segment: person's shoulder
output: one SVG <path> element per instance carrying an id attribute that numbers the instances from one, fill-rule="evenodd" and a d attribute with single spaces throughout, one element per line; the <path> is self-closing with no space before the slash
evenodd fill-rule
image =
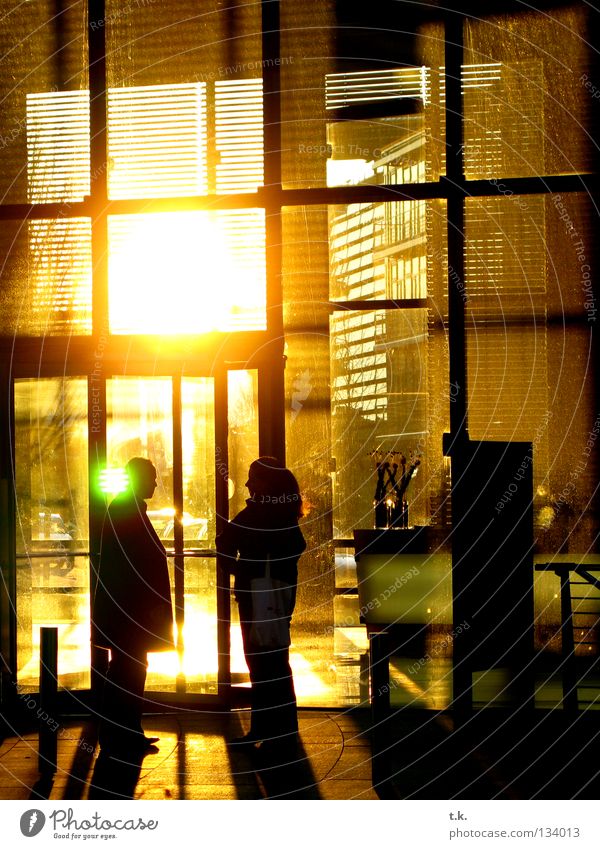
<path id="1" fill-rule="evenodd" d="M 256 506 L 253 502 L 249 501 L 243 509 L 229 522 L 231 526 L 245 528 L 251 528 L 255 526 L 257 514 Z"/>
<path id="2" fill-rule="evenodd" d="M 130 520 L 134 520 L 142 515 L 139 504 L 131 494 L 127 493 L 123 493 L 114 498 L 108 506 L 107 513 L 109 520 L 113 522 L 118 522 Z"/>

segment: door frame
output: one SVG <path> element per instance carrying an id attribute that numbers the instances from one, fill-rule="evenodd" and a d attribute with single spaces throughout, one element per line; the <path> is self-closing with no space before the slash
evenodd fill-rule
<path id="1" fill-rule="evenodd" d="M 259 454 L 283 454 L 284 438 L 282 393 L 284 359 L 220 361 L 209 370 L 190 366 L 189 362 L 112 361 L 100 362 L 97 367 L 77 368 L 71 358 L 58 368 L 51 362 L 10 362 L 0 367 L 0 390 L 5 401 L 0 414 L 0 427 L 8 437 L 0 441 L 0 508 L 7 521 L 0 524 L 0 565 L 4 578 L 0 587 L 0 646 L 2 661 L 0 665 L 0 704 L 3 710 L 12 706 L 18 710 L 16 604 L 16 521 L 14 381 L 21 379 L 34 379 L 76 377 L 87 379 L 88 390 L 89 550 L 90 574 L 98 554 L 102 518 L 105 510 L 105 501 L 93 483 L 97 478 L 99 466 L 106 462 L 106 381 L 114 376 L 149 377 L 170 377 L 173 381 L 173 408 L 174 466 L 182 461 L 175 442 L 181 447 L 181 398 L 179 388 L 184 377 L 214 377 L 215 471 L 215 498 L 217 534 L 228 519 L 228 476 L 223 473 L 223 457 L 229 466 L 228 435 L 228 372 L 241 369 L 256 370 L 258 377 Z M 239 704 L 242 693 L 232 693 L 230 667 L 230 628 L 231 612 L 229 575 L 215 557 L 217 616 L 218 679 L 217 694 L 171 693 L 148 691 L 155 711 L 176 707 L 185 708 L 219 707 L 229 709 L 233 703 Z M 60 690 L 58 709 L 66 713 L 95 707 L 99 683 L 98 673 L 106 660 L 94 649 L 92 655 L 90 690 Z M 181 554 L 177 568 L 183 567 Z"/>
<path id="2" fill-rule="evenodd" d="M 89 497 L 90 567 L 93 573 L 98 567 L 100 544 L 101 522 L 106 506 L 93 482 L 97 477 L 100 467 L 106 464 L 107 424 L 106 383 L 114 377 L 149 378 L 167 378 L 171 379 L 173 474 L 173 503 L 175 511 L 173 555 L 174 571 L 173 603 L 176 629 L 179 636 L 185 620 L 184 590 L 185 584 L 185 560 L 190 556 L 183 553 L 183 528 L 179 519 L 183 512 L 182 446 L 182 418 L 181 383 L 184 378 L 213 377 L 214 383 L 215 490 L 216 533 L 220 531 L 228 516 L 227 483 L 222 474 L 216 474 L 217 459 L 228 456 L 227 368 L 214 368 L 211 375 L 198 369 L 185 369 L 136 363 L 126 369 L 126 374 L 105 373 L 101 378 L 88 377 L 88 411 L 92 410 L 99 390 L 101 414 L 98 425 L 93 426 L 88 412 L 89 456 Z M 217 621 L 217 694 L 154 691 L 147 688 L 148 700 L 153 712 L 159 712 L 166 707 L 229 707 L 230 665 L 230 625 L 229 578 L 223 571 L 215 554 L 215 582 Z M 108 659 L 108 651 L 92 647 L 91 694 L 100 693 Z"/>

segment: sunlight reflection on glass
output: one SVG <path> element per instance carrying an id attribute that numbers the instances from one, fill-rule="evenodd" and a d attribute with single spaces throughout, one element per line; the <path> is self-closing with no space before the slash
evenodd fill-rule
<path id="1" fill-rule="evenodd" d="M 111 333 L 176 334 L 198 334 L 216 331 L 251 330 L 262 329 L 266 326 L 265 307 L 264 213 L 259 210 L 245 210 L 235 213 L 213 214 L 202 211 L 116 216 L 109 217 L 109 318 Z"/>

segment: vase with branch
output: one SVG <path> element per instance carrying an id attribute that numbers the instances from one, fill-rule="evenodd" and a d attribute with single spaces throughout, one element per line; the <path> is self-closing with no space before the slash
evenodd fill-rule
<path id="1" fill-rule="evenodd" d="M 420 456 L 411 453 L 408 461 L 404 454 L 399 451 L 385 451 L 378 447 L 368 455 L 374 459 L 377 478 L 374 499 L 374 527 L 378 529 L 397 528 L 408 528 L 408 503 L 406 499 L 406 493 L 411 480 L 415 475 L 420 464 Z"/>

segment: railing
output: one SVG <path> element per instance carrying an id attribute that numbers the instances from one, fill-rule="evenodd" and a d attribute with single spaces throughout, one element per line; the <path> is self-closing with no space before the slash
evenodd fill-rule
<path id="1" fill-rule="evenodd" d="M 553 571 L 560 580 L 562 669 L 563 709 L 574 714 L 579 710 L 578 688 L 583 686 L 578 678 L 576 664 L 576 645 L 597 645 L 597 640 L 575 640 L 576 616 L 596 616 L 596 626 L 600 621 L 600 604 L 597 611 L 589 611 L 573 610 L 573 601 L 590 600 L 589 596 L 572 596 L 572 586 L 591 586 L 600 591 L 600 580 L 592 575 L 590 571 L 600 571 L 600 566 L 586 566 L 575 563 L 554 563 L 536 564 L 536 571 Z M 571 579 L 572 573 L 582 579 L 578 581 Z M 593 630 L 588 627 L 586 636 Z"/>

